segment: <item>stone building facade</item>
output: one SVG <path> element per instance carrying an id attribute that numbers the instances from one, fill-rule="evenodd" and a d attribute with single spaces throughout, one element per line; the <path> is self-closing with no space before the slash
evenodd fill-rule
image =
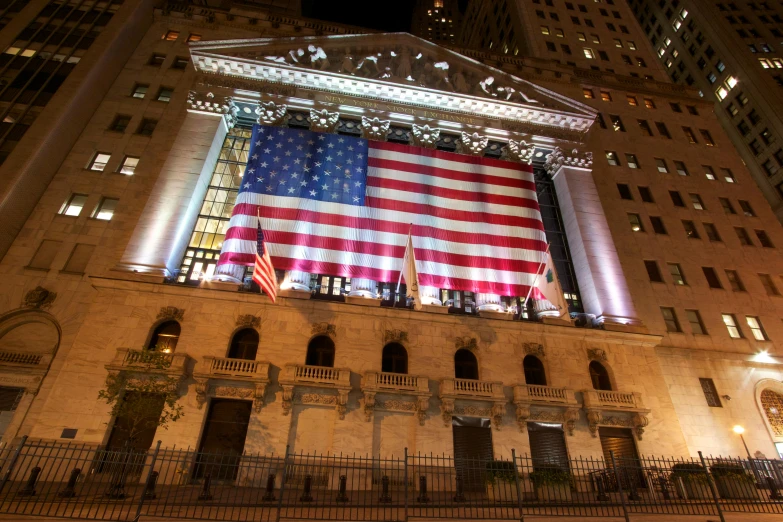
<path id="1" fill-rule="evenodd" d="M 739 454 L 743 449 L 730 427 L 743 424 L 750 450 L 776 456 L 775 442 L 783 442 L 783 425 L 776 408 L 783 394 L 777 350 L 783 336 L 781 288 L 783 231 L 706 102 L 694 91 L 671 83 L 585 69 L 542 59 L 452 51 L 408 35 L 361 34 L 359 30 L 240 9 L 222 11 L 125 1 L 115 16 L 138 19 L 143 32 L 126 55 L 113 55 L 111 47 L 90 48 L 83 61 L 111 62 L 118 72 L 96 99 L 80 132 L 59 137 L 68 148 L 29 214 L 15 224 L 20 228 L 0 264 L 7 283 L 0 293 L 0 390 L 11 398 L 3 441 L 25 436 L 112 445 L 115 423 L 97 396 L 110 374 L 130 370 L 151 346 L 170 362 L 165 372 L 179 379 L 183 418 L 151 436 L 168 446 L 205 448 L 219 419 L 211 413 L 229 404 L 247 413 L 242 451 L 364 452 L 382 456 L 408 451 L 455 453 L 452 436 L 460 425 L 485 425 L 494 455 L 531 452 L 529 429 L 543 424 L 559 431 L 570 455 L 601 455 L 607 438 L 625 438 L 639 454 Z M 254 122 L 313 128 L 323 111 L 335 116 L 333 132 L 455 149 L 530 163 L 553 210 L 546 230 L 558 247 L 557 268 L 575 320 L 541 317 L 518 320 L 504 310 L 514 296 L 466 295 L 419 311 L 359 295 L 389 282 L 337 282 L 327 274 L 286 274 L 278 300 L 211 276 L 246 158 L 248 129 Z M 24 136 L 0 170 L 3 176 L 18 154 L 38 155 L 37 142 Z M 28 133 L 61 134 L 49 121 L 37 119 Z M 87 88 L 67 78 L 62 88 Z M 325 275 L 331 300 L 320 294 Z M 104 33 L 112 36 L 120 29 L 111 22 Z"/>

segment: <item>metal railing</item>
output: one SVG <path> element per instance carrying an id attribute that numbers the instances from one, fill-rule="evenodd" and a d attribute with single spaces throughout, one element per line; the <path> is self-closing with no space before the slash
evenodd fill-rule
<path id="1" fill-rule="evenodd" d="M 705 515 L 723 518 L 723 512 L 770 513 L 783 514 L 783 464 L 780 460 L 725 458 L 625 458 L 536 458 L 512 453 L 504 458 L 458 458 L 442 455 L 409 455 L 406 449 L 390 457 L 292 453 L 277 455 L 253 455 L 245 453 L 212 453 L 156 447 L 146 451 L 129 448 L 113 449 L 84 444 L 22 440 L 18 445 L 0 448 L 0 513 L 105 520 L 133 520 L 139 516 L 242 521 L 276 521 L 290 519 L 369 521 L 439 518 L 522 520 L 527 516 L 627 517 L 631 514 L 666 515 Z"/>

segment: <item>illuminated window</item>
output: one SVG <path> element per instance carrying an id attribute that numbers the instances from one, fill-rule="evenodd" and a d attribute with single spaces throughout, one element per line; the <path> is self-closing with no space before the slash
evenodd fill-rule
<path id="1" fill-rule="evenodd" d="M 712 181 L 716 180 L 715 172 L 711 166 L 707 166 L 703 165 L 702 167 L 704 171 L 705 175 L 707 179 Z"/>
<path id="2" fill-rule="evenodd" d="M 748 325 L 751 330 L 753 337 L 758 341 L 768 341 L 769 339 L 766 334 L 761 323 L 759 318 L 756 316 L 746 316 L 746 321 Z"/>
<path id="3" fill-rule="evenodd" d="M 585 33 L 579 32 L 577 32 L 577 37 L 579 41 L 586 41 L 586 37 Z"/>
<path id="4" fill-rule="evenodd" d="M 629 213 L 628 215 L 630 226 L 631 224 L 631 230 L 635 232 L 644 232 L 644 227 L 639 214 Z"/>
<path id="5" fill-rule="evenodd" d="M 100 220 L 105 220 L 107 221 L 112 219 L 118 200 L 111 198 L 102 198 L 99 204 L 96 208 L 91 217 Z"/>
<path id="6" fill-rule="evenodd" d="M 168 103 L 171 98 L 173 93 L 173 89 L 169 87 L 160 87 L 156 100 L 159 101 Z"/>
<path id="7" fill-rule="evenodd" d="M 654 109 L 656 108 L 655 104 L 653 100 L 648 98 L 646 98 L 644 99 L 645 107 L 648 109 Z"/>
<path id="8" fill-rule="evenodd" d="M 132 93 L 132 97 L 142 99 L 144 98 L 149 87 L 149 85 L 143 84 L 135 84 Z"/>
<path id="9" fill-rule="evenodd" d="M 72 194 L 66 202 L 61 207 L 59 211 L 59 215 L 74 216 L 79 216 L 87 200 L 88 195 L 78 194 Z"/>
<path id="10" fill-rule="evenodd" d="M 685 285 L 687 284 L 684 277 L 680 264 L 676 263 L 668 263 L 669 272 L 675 285 Z"/>
<path id="11" fill-rule="evenodd" d="M 675 168 L 678 174 L 682 176 L 689 176 L 689 173 L 686 166 L 684 162 L 675 160 L 674 162 Z"/>
<path id="12" fill-rule="evenodd" d="M 686 310 L 686 316 L 691 327 L 692 333 L 698 335 L 706 335 L 706 330 L 701 319 L 699 312 L 696 310 Z"/>
<path id="13" fill-rule="evenodd" d="M 162 37 L 163 40 L 170 41 L 176 41 L 179 35 L 179 31 L 169 30 Z"/>
<path id="14" fill-rule="evenodd" d="M 196 42 L 200 41 L 202 37 L 200 34 L 190 33 L 187 39 L 187 42 Z"/>
<path id="15" fill-rule="evenodd" d="M 612 151 L 606 151 L 606 157 L 609 165 L 616 166 L 620 166 L 620 164 L 618 156 L 616 152 Z"/>
<path id="16" fill-rule="evenodd" d="M 638 106 L 638 102 L 635 96 L 627 95 L 627 100 L 629 105 L 634 106 Z"/>
<path id="17" fill-rule="evenodd" d="M 687 236 L 691 239 L 700 239 L 700 236 L 694 222 L 690 220 L 682 220 L 682 223 Z"/>
<path id="18" fill-rule="evenodd" d="M 541 26 L 541 33 L 545 35 L 549 35 L 550 34 L 550 30 L 548 26 Z"/>
<path id="19" fill-rule="evenodd" d="M 611 94 L 607 91 L 601 91 L 601 100 L 607 102 L 611 102 L 612 100 Z"/>
<path id="20" fill-rule="evenodd" d="M 110 158 L 110 154 L 106 153 L 99 152 L 95 154 L 88 168 L 89 170 L 98 171 L 104 171 L 105 168 Z"/>
<path id="21" fill-rule="evenodd" d="M 655 160 L 658 172 L 663 173 L 668 173 L 669 171 L 668 165 L 667 165 L 665 160 L 661 158 L 655 158 Z"/>
<path id="22" fill-rule="evenodd" d="M 125 156 L 125 157 L 120 167 L 120 173 L 128 175 L 133 175 L 140 158 L 131 156 Z"/>
<path id="23" fill-rule="evenodd" d="M 739 327 L 736 318 L 734 314 L 722 314 L 722 319 L 728 330 L 730 337 L 737 339 L 742 338 L 742 332 Z"/>
<path id="24" fill-rule="evenodd" d="M 697 144 L 698 142 L 694 133 L 691 128 L 687 127 L 682 127 L 682 129 L 688 140 L 691 144 Z"/>
<path id="25" fill-rule="evenodd" d="M 593 92 L 592 89 L 584 88 L 583 91 L 584 98 L 589 99 L 594 99 L 595 97 Z"/>
<path id="26" fill-rule="evenodd" d="M 634 42 L 632 41 L 626 41 L 626 44 L 630 50 L 636 50 L 637 48 Z"/>
<path id="27" fill-rule="evenodd" d="M 627 166 L 632 169 L 636 169 L 640 168 L 639 165 L 638 160 L 635 154 L 626 153 L 625 155 L 626 159 Z"/>
<path id="28" fill-rule="evenodd" d="M 584 48 L 583 50 L 584 54 L 585 57 L 589 59 L 594 59 L 595 57 L 594 51 L 593 50 L 588 48 Z"/>

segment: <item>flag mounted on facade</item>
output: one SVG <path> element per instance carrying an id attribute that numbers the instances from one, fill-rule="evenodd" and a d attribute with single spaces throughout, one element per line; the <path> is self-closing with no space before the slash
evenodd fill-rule
<path id="1" fill-rule="evenodd" d="M 411 233 L 409 232 L 398 281 L 396 292 L 399 293 L 401 281 L 405 281 L 406 287 L 406 297 L 414 299 L 414 306 L 416 310 L 421 309 L 422 302 L 421 301 L 418 282 L 418 276 L 416 268 L 416 261 L 414 248 Z"/>
<path id="2" fill-rule="evenodd" d="M 265 244 L 264 233 L 260 221 L 258 217 L 256 250 L 252 280 L 257 283 L 262 290 L 275 302 L 277 289 L 277 281 L 275 271 L 267 248 Z"/>
<path id="3" fill-rule="evenodd" d="M 254 125 L 247 165 L 218 264 L 218 273 L 223 265 L 253 265 L 256 214 L 260 214 L 271 259 L 278 269 L 389 282 L 397 281 L 409 236 L 416 251 L 415 266 L 420 286 L 524 297 L 535 283 L 536 272 L 545 257 L 546 240 L 536 195 L 532 167 L 518 163 L 345 136 L 289 128 Z"/>
<path id="4" fill-rule="evenodd" d="M 534 309 L 538 315 L 557 317 L 559 318 L 568 313 L 568 307 L 563 293 L 552 257 L 550 248 L 547 248 L 547 255 L 546 262 L 537 281 L 536 290 L 534 297 Z"/>

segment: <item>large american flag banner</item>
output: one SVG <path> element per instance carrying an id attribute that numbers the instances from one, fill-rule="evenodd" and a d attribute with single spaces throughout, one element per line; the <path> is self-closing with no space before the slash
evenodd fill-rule
<path id="1" fill-rule="evenodd" d="M 546 240 L 531 167 L 516 163 L 397 144 L 302 130 L 254 125 L 247 165 L 218 264 L 254 265 L 259 214 L 273 265 L 278 269 L 374 280 L 381 282 L 397 282 L 408 236 L 411 229 L 420 286 L 517 296 L 526 296 L 546 255 Z"/>

